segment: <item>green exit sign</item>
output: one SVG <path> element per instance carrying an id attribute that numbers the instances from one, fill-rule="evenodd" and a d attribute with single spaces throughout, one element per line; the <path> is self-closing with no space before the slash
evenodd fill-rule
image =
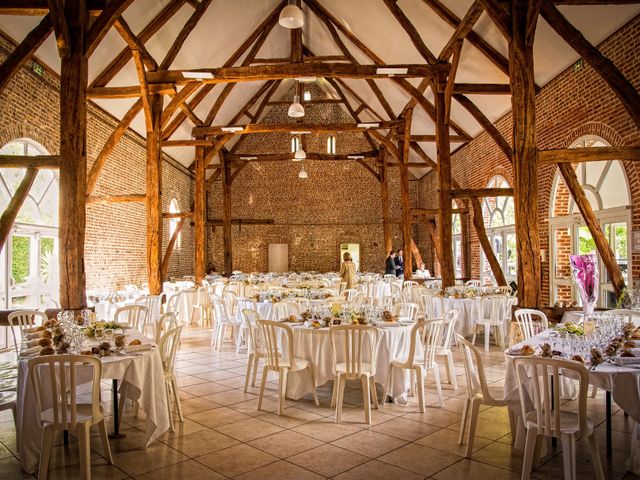
<path id="1" fill-rule="evenodd" d="M 43 66 L 38 63 L 34 61 L 32 65 L 32 69 L 36 74 L 40 76 L 44 76 L 45 70 Z"/>
<path id="2" fill-rule="evenodd" d="M 582 69 L 584 65 L 583 63 L 583 59 L 581 57 L 580 59 L 576 61 L 573 65 L 573 71 L 576 72 Z"/>

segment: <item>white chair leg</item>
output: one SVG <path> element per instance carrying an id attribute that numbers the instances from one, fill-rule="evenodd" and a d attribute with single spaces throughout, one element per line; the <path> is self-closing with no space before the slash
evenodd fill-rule
<path id="1" fill-rule="evenodd" d="M 76 431 L 78 437 L 80 466 L 81 478 L 84 480 L 91 480 L 91 464 L 90 433 L 90 425 L 88 422 L 83 424 L 78 424 Z"/>
<path id="2" fill-rule="evenodd" d="M 338 376 L 336 376 L 333 381 L 332 393 L 332 397 L 330 406 L 331 408 L 335 408 L 336 407 L 337 399 L 337 395 L 339 387 L 339 381 Z"/>
<path id="3" fill-rule="evenodd" d="M 109 465 L 113 464 L 113 460 L 109 442 L 106 424 L 106 422 L 103 418 L 103 420 L 97 424 L 101 441 L 103 448 L 103 453 L 106 460 Z"/>
<path id="4" fill-rule="evenodd" d="M 424 379 L 422 366 L 418 365 L 415 369 L 416 376 L 418 380 L 417 385 L 418 396 L 419 402 L 419 407 L 420 413 L 425 413 L 425 402 Z"/>
<path id="5" fill-rule="evenodd" d="M 288 373 L 288 368 L 280 368 L 279 375 L 279 408 L 278 415 L 284 415 L 285 404 L 287 383 Z"/>
<path id="6" fill-rule="evenodd" d="M 260 359 L 257 355 L 254 359 L 254 364 L 252 380 L 252 387 L 255 387 L 255 383 L 256 381 L 259 364 Z"/>
<path id="7" fill-rule="evenodd" d="M 591 435 L 588 439 L 589 444 L 592 456 L 593 467 L 596 480 L 604 480 L 605 478 L 603 469 L 602 460 L 600 456 L 599 451 L 595 437 L 595 435 Z"/>
<path id="8" fill-rule="evenodd" d="M 454 390 L 458 391 L 458 386 L 456 373 L 455 368 L 455 364 L 452 352 L 448 352 L 446 357 L 446 365 L 448 365 L 448 372 L 450 384 L 452 385 Z"/>
<path id="9" fill-rule="evenodd" d="M 433 370 L 435 378 L 436 385 L 440 406 L 442 408 L 444 408 L 443 396 L 442 391 L 439 367 L 437 363 L 433 363 Z"/>
<path id="10" fill-rule="evenodd" d="M 594 385 L 592 387 L 591 398 L 596 398 L 598 391 L 598 387 Z"/>
<path id="11" fill-rule="evenodd" d="M 466 428 L 467 416 L 468 418 L 469 405 L 471 401 L 469 398 L 466 398 L 465 401 L 462 414 L 460 430 L 458 440 L 458 445 L 462 445 L 463 441 L 464 433 Z"/>
<path id="12" fill-rule="evenodd" d="M 170 422 L 170 431 L 173 432 L 175 431 L 172 412 L 171 407 L 171 403 L 170 401 L 171 397 L 170 386 L 169 382 L 165 382 L 165 390 L 167 406 L 167 409 Z"/>
<path id="13" fill-rule="evenodd" d="M 480 402 L 472 400 L 470 405 L 471 409 L 471 415 L 467 439 L 467 445 L 465 451 L 465 458 L 471 458 L 473 450 L 473 444 L 478 418 L 479 412 Z"/>
<path id="14" fill-rule="evenodd" d="M 363 403 L 365 415 L 365 423 L 371 425 L 371 407 L 370 388 L 369 377 L 366 375 L 361 375 L 361 382 L 363 394 Z"/>
<path id="15" fill-rule="evenodd" d="M 521 476 L 521 480 L 529 480 L 530 478 L 534 460 L 536 448 L 537 438 L 537 430 L 535 427 L 527 428 L 526 439 L 523 463 L 523 468 Z"/>
<path id="16" fill-rule="evenodd" d="M 379 404 L 376 386 L 375 378 L 371 376 L 370 381 L 370 387 L 372 400 L 373 404 L 373 408 L 378 409 L 379 409 Z"/>
<path id="17" fill-rule="evenodd" d="M 491 325 L 487 322 L 484 326 L 484 336 L 485 352 L 489 352 L 490 350 L 490 337 Z"/>
<path id="18" fill-rule="evenodd" d="M 181 406 L 181 401 L 179 395 L 179 389 L 177 384 L 177 380 L 174 376 L 171 381 L 171 384 L 174 395 L 175 400 L 180 422 L 184 424 L 184 418 Z"/>
<path id="19" fill-rule="evenodd" d="M 46 480 L 48 473 L 51 455 L 54 439 L 55 433 L 55 429 L 50 427 L 49 428 L 45 427 L 42 433 L 41 447 L 39 469 L 38 479 Z"/>
<path id="20" fill-rule="evenodd" d="M 264 394 L 268 372 L 268 367 L 266 364 L 263 369 L 263 370 L 259 395 L 257 410 L 261 410 L 262 402 Z"/>
<path id="21" fill-rule="evenodd" d="M 319 398 L 318 397 L 317 392 L 313 370 L 311 365 L 309 365 L 308 369 L 313 389 L 313 392 L 314 402 L 316 406 L 320 406 Z"/>
<path id="22" fill-rule="evenodd" d="M 254 354 L 250 353 L 247 364 L 246 374 L 245 375 L 244 392 L 246 393 L 248 390 L 248 386 L 253 368 Z"/>
<path id="23" fill-rule="evenodd" d="M 561 435 L 561 439 L 563 455 L 564 476 L 565 480 L 576 480 L 576 458 L 575 437 L 571 435 Z"/>
<path id="24" fill-rule="evenodd" d="M 338 390 L 336 404 L 336 421 L 338 424 L 341 420 L 342 411 L 344 395 L 345 385 L 346 379 L 344 375 L 338 375 Z"/>

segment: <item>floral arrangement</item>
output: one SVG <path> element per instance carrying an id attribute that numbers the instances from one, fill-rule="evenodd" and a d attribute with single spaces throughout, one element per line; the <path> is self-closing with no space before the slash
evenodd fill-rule
<path id="1" fill-rule="evenodd" d="M 95 337 L 96 330 L 100 330 L 110 329 L 114 330 L 127 328 L 126 326 L 114 321 L 95 321 L 97 322 L 92 322 L 83 328 L 83 333 L 89 337 Z"/>
<path id="2" fill-rule="evenodd" d="M 598 296 L 598 279 L 597 256 L 594 254 L 586 255 L 571 255 L 570 259 L 574 280 L 580 293 L 585 316 L 593 314 Z"/>

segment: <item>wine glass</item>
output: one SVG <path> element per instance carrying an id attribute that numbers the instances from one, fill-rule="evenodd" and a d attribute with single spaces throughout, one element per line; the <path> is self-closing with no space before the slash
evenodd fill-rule
<path id="1" fill-rule="evenodd" d="M 105 336 L 105 330 L 102 328 L 96 328 L 94 331 L 94 335 L 96 340 L 101 343 L 104 340 Z"/>
<path id="2" fill-rule="evenodd" d="M 112 342 L 114 335 L 114 330 L 111 328 L 106 328 L 104 331 L 104 337 L 105 341 Z"/>

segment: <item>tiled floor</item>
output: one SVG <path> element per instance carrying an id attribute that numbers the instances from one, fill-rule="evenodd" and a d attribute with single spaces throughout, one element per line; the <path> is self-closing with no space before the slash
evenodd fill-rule
<path id="1" fill-rule="evenodd" d="M 485 408 L 481 413 L 471 461 L 463 458 L 463 447 L 456 445 L 464 394 L 464 373 L 460 360 L 456 364 L 460 389 L 456 392 L 445 382 L 445 409 L 438 407 L 432 381 L 428 385 L 426 414 L 419 413 L 416 399 L 411 398 L 408 406 L 389 405 L 373 411 L 372 426 L 365 425 L 359 385 L 348 385 L 343 423 L 333 423 L 334 411 L 329 408 L 331 390 L 329 384 L 320 389 L 321 407 L 316 407 L 312 400 L 287 401 L 286 415 L 281 417 L 274 413 L 277 407 L 276 384 L 270 381 L 262 412 L 256 410 L 258 388 L 243 392 L 246 355 L 236 354 L 231 342 L 221 351 L 213 351 L 209 345 L 210 334 L 207 330 L 191 328 L 185 331 L 177 365 L 185 422 L 144 450 L 144 412 L 133 418 L 129 407 L 122 422 L 127 437 L 111 442 L 115 465 L 108 466 L 102 456 L 99 442 L 94 438 L 92 464 L 93 478 L 154 480 L 175 479 L 201 480 L 231 478 L 246 479 L 417 479 L 515 479 L 520 477 L 522 456 L 511 448 L 506 408 Z M 614 417 L 614 453 L 612 461 L 605 460 L 604 398 L 600 392 L 598 398 L 589 400 L 590 413 L 598 425 L 598 439 L 608 479 L 633 479 L 638 477 L 624 473 L 628 453 L 631 422 L 617 410 Z M 0 415 L 0 480 L 31 478 L 21 472 L 16 453 L 15 433 L 10 413 L 5 412 Z M 67 448 L 59 440 L 52 459 L 50 479 L 79 479 L 78 453 L 73 438 Z M 533 472 L 536 479 L 563 478 L 562 455 L 558 448 Z M 485 358 L 489 380 L 499 385 L 504 377 L 503 353 L 495 347 Z M 579 478 L 593 478 L 589 451 L 584 442 L 578 445 L 577 467 Z M 105 399 L 109 398 L 109 383 L 105 382 Z"/>

